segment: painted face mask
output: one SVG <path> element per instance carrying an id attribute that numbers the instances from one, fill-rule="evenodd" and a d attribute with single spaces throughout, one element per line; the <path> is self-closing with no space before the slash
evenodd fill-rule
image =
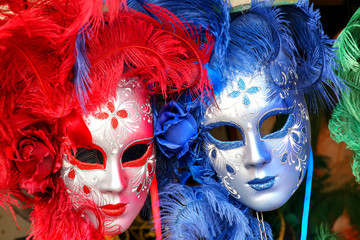
<path id="1" fill-rule="evenodd" d="M 112 235 L 118 234 L 126 230 L 136 217 L 143 205 L 147 195 L 155 169 L 155 154 L 152 142 L 153 134 L 153 120 L 148 95 L 142 86 L 135 81 L 128 81 L 117 88 L 117 99 L 111 100 L 95 113 L 88 116 L 83 116 L 85 122 L 91 133 L 94 145 L 94 149 L 78 148 L 74 158 L 65 156 L 62 171 L 62 177 L 68 188 L 86 196 L 98 205 L 103 215 L 105 223 L 105 235 Z M 94 218 L 93 223 L 96 223 Z"/>
<path id="2" fill-rule="evenodd" d="M 206 111 L 204 124 L 208 130 L 205 145 L 207 154 L 221 182 L 234 198 L 243 204 L 257 211 L 270 211 L 283 205 L 290 197 L 302 182 L 307 166 L 310 150 L 310 133 L 309 118 L 304 96 L 292 91 L 284 91 L 268 80 L 263 72 L 247 77 L 237 74 L 235 79 L 220 93 L 217 99 L 218 107 L 211 105 Z M 216 131 L 221 128 L 225 128 L 238 131 L 237 135 L 230 140 L 216 136 Z"/>

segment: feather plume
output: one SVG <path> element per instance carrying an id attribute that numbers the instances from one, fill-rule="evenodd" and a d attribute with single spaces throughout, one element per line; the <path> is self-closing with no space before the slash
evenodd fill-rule
<path id="1" fill-rule="evenodd" d="M 319 106 L 321 106 L 329 109 L 333 108 L 335 103 L 340 95 L 339 90 L 345 87 L 342 81 L 336 76 L 335 71 L 338 67 L 336 60 L 335 50 L 332 46 L 334 42 L 325 35 L 320 20 L 320 14 L 318 10 L 314 10 L 312 5 L 310 7 L 308 1 L 300 1 L 296 7 L 290 6 L 285 6 L 282 8 L 284 12 L 283 16 L 285 20 L 289 22 L 289 28 L 292 33 L 297 51 L 296 53 L 297 75 L 297 89 L 302 90 L 308 98 L 310 105 L 310 109 L 316 112 Z"/>
<path id="2" fill-rule="evenodd" d="M 150 1 L 144 1 L 146 2 L 161 6 L 172 12 L 175 15 L 181 20 L 185 22 L 189 22 L 196 26 L 200 25 L 203 29 L 195 29 L 198 30 L 202 30 L 207 29 L 213 35 L 216 40 L 212 54 L 212 58 L 223 59 L 225 52 L 229 39 L 229 35 L 228 31 L 230 22 L 230 18 L 228 9 L 230 7 L 227 1 L 221 0 L 212 0 L 210 1 L 206 0 L 184 1 L 173 1 L 154 0 Z M 204 38 L 203 41 L 207 41 Z"/>
<path id="3" fill-rule="evenodd" d="M 197 34 L 200 36 L 206 36 L 205 30 L 209 31 L 214 37 L 216 40 L 214 44 L 214 48 L 211 54 L 211 61 L 207 67 L 208 80 L 211 82 L 213 87 L 216 85 L 221 86 L 217 81 L 221 72 L 221 68 L 220 64 L 223 63 L 224 55 L 225 55 L 229 40 L 229 35 L 230 17 L 228 9 L 230 8 L 228 1 L 222 0 L 213 0 L 209 1 L 203 0 L 187 1 L 181 1 L 145 0 L 133 0 L 129 2 L 129 7 L 145 12 L 143 7 L 145 3 L 151 3 L 165 8 L 170 11 L 180 19 L 181 21 L 190 23 L 195 26 L 201 26 L 201 28 L 196 28 Z M 200 42 L 206 45 L 206 38 L 201 38 Z M 154 16 L 151 12 L 147 11 L 147 14 Z"/>
<path id="4" fill-rule="evenodd" d="M 337 49 L 337 53 L 339 58 L 339 64 L 342 66 L 339 70 L 339 76 L 343 78 L 350 87 L 355 88 L 354 91 L 360 91 L 360 64 L 359 60 L 360 52 L 360 9 L 358 9 L 351 18 L 349 22 L 343 31 L 339 34 L 338 39 L 334 44 Z"/>
<path id="5" fill-rule="evenodd" d="M 1 153 L 0 154 L 0 187 L 0 207 L 4 208 L 6 211 L 11 213 L 13 218 L 17 225 L 17 223 L 13 206 L 20 207 L 20 204 L 18 200 L 14 198 L 14 196 L 9 194 L 11 190 L 16 188 L 17 184 L 17 183 L 11 180 L 16 179 L 17 179 L 17 174 L 11 171 L 11 167 L 9 162 L 5 161 L 3 161 L 5 158 L 5 153 L 3 152 Z M 1 148 L 4 144 L 5 143 L 0 140 L 0 146 Z M 2 134 L 1 131 L 0 134 Z"/>
<path id="6" fill-rule="evenodd" d="M 40 112 L 50 106 L 57 106 L 58 103 L 54 99 L 52 94 L 54 91 L 55 86 L 62 89 L 58 82 L 59 74 L 59 70 L 61 63 L 61 55 L 57 47 L 56 43 L 59 39 L 60 29 L 58 25 L 51 20 L 40 16 L 42 11 L 35 9 L 31 9 L 28 11 L 24 12 L 19 16 L 12 19 L 2 26 L 0 30 L 0 50 L 2 58 L 0 60 L 1 67 L 0 72 L 1 83 L 0 90 L 1 96 L 8 96 L 1 104 L 3 114 L 8 114 L 13 111 L 16 105 L 20 104 L 24 107 L 24 111 L 36 109 Z M 24 99 L 28 97 L 29 93 L 34 99 L 31 101 L 23 102 Z M 40 99 L 45 105 L 36 102 Z"/>
<path id="7" fill-rule="evenodd" d="M 325 224 L 321 224 L 319 228 L 318 227 L 317 235 L 315 239 L 316 240 L 338 240 L 345 239 L 335 234 L 331 233 L 329 226 Z"/>
<path id="8" fill-rule="evenodd" d="M 331 132 L 331 137 L 338 142 L 345 142 L 348 148 L 355 152 L 352 164 L 353 173 L 357 181 L 360 182 L 360 153 L 359 136 L 358 134 L 360 130 L 360 110 L 359 106 L 360 96 L 360 65 L 358 60 L 360 56 L 360 36 L 359 32 L 360 28 L 360 8 L 353 16 L 343 31 L 341 32 L 335 45 L 338 49 L 339 63 L 341 66 L 337 74 L 344 79 L 344 81 L 350 88 L 348 92 L 344 93 L 340 101 L 332 113 L 332 118 L 329 122 L 329 128 Z"/>
<path id="9" fill-rule="evenodd" d="M 352 162 L 352 167 L 353 173 L 357 181 L 360 182 L 360 147 L 359 143 L 360 139 L 359 137 L 360 127 L 360 114 L 359 116 L 360 108 L 359 104 L 360 100 L 360 96 L 359 91 L 355 89 L 343 94 L 341 100 L 337 105 L 332 114 L 332 117 L 329 122 L 329 128 L 331 132 L 331 137 L 337 142 L 346 142 L 347 148 L 355 152 Z"/>
<path id="10" fill-rule="evenodd" d="M 38 240 L 57 239 L 62 240 L 75 239 L 98 240 L 104 239 L 103 233 L 104 231 L 102 217 L 97 206 L 92 202 L 83 196 L 73 192 L 71 197 L 61 178 L 56 178 L 56 190 L 50 194 L 52 195 L 35 202 L 33 212 L 31 213 L 32 231 L 29 237 L 33 237 Z M 99 229 L 95 228 L 89 220 L 88 215 L 90 212 L 95 215 L 99 222 Z M 73 208 L 75 204 L 77 207 Z"/>
<path id="11" fill-rule="evenodd" d="M 211 87 L 209 83 L 204 65 L 208 63 L 213 48 L 214 40 L 213 36 L 205 29 L 200 26 L 196 26 L 188 22 L 182 21 L 169 11 L 153 4 L 147 4 L 150 7 L 149 11 L 155 15 L 160 21 L 161 25 L 155 27 L 156 30 L 163 30 L 168 34 L 173 35 L 173 38 L 180 42 L 183 48 L 187 50 L 185 59 L 181 57 L 182 62 L 187 65 L 192 72 L 193 76 L 191 76 L 187 83 L 183 83 L 183 87 L 178 88 L 178 86 L 174 89 L 168 89 L 172 92 L 179 92 L 179 88 L 181 91 L 185 88 L 192 88 L 192 93 L 201 92 L 200 97 L 203 96 L 203 92 L 208 94 L 212 93 Z M 167 78 L 174 78 L 171 75 Z M 171 65 L 167 67 L 171 69 Z M 161 88 L 161 92 L 164 93 L 164 92 Z"/>
<path id="12" fill-rule="evenodd" d="M 105 23 L 104 13 L 107 17 L 105 21 L 112 22 L 119 11 L 126 11 L 127 7 L 126 0 L 56 0 L 52 0 L 52 8 L 48 15 L 55 16 L 58 23 L 62 28 L 61 38 L 59 43 L 62 50 L 61 52 L 64 56 L 62 63 L 61 70 L 63 72 L 71 71 L 75 63 L 76 59 L 77 36 L 91 27 L 92 32 L 95 36 L 98 30 Z M 60 78 L 61 83 L 68 80 L 68 78 Z M 58 14 L 54 13 L 58 12 Z"/>
<path id="13" fill-rule="evenodd" d="M 85 32 L 83 32 L 78 34 L 76 42 L 76 59 L 73 70 L 74 70 L 75 75 L 74 76 L 74 82 L 76 93 L 77 96 L 81 106 L 85 106 L 85 104 L 88 100 L 87 95 L 82 95 L 88 91 L 91 91 L 90 86 L 92 82 L 88 74 L 89 72 L 89 66 L 90 64 L 88 59 L 86 55 L 85 36 Z"/>
<path id="14" fill-rule="evenodd" d="M 279 9 L 266 7 L 266 3 L 254 6 L 248 13 L 241 15 L 231 22 L 230 29 L 230 43 L 227 52 L 227 57 L 225 63 L 226 72 L 231 76 L 239 71 L 246 75 L 252 74 L 257 71 L 265 67 L 267 75 L 278 85 L 284 87 L 289 86 L 291 77 L 291 69 L 295 68 L 294 54 L 295 50 L 293 40 L 289 34 Z"/>
<path id="15" fill-rule="evenodd" d="M 212 47 L 212 41 L 210 35 L 207 35 L 208 40 L 206 45 L 201 46 L 196 37 L 191 38 L 189 33 L 184 26 L 175 16 L 169 17 L 170 12 L 152 5 L 150 10 L 162 21 L 160 22 L 144 14 L 135 11 L 130 14 L 122 12 L 118 13 L 117 19 L 111 23 L 106 23 L 103 27 L 99 29 L 98 33 L 86 39 L 87 54 L 90 64 L 89 75 L 92 82 L 91 93 L 88 99 L 105 99 L 105 95 L 114 94 L 118 79 L 135 78 L 142 80 L 148 88 L 149 92 L 162 94 L 166 97 L 170 93 L 174 92 L 178 93 L 189 88 L 193 94 L 211 93 L 211 88 L 203 64 L 207 63 Z M 81 81 L 78 81 L 76 88 L 81 89 Z M 87 92 L 83 92 L 80 96 L 86 96 Z M 104 89 L 108 90 L 106 93 Z"/>
<path id="16" fill-rule="evenodd" d="M 150 14 L 144 7 L 145 1 L 143 0 L 127 0 L 127 4 L 128 8 L 130 8 L 142 13 L 146 14 Z M 159 4 L 155 3 L 152 0 L 152 3 L 160 6 Z"/>
<path id="17" fill-rule="evenodd" d="M 248 209 L 243 207 L 236 203 L 232 202 L 228 192 L 216 181 L 209 178 L 201 185 L 194 188 L 177 184 L 169 184 L 162 193 L 160 203 L 162 207 L 162 219 L 165 224 L 164 231 L 166 239 L 255 239 L 259 239 L 259 231 L 256 220 L 254 221 Z M 272 235 L 268 232 L 270 239 Z M 267 231 L 271 230 L 267 226 Z"/>
<path id="18" fill-rule="evenodd" d="M 331 46 L 333 42 L 324 33 L 321 25 L 319 12 L 309 7 L 307 1 L 302 1 L 295 6 L 270 7 L 271 0 L 256 4 L 247 13 L 238 15 L 231 23 L 230 28 L 230 41 L 223 67 L 226 75 L 231 77 L 239 71 L 246 75 L 263 69 L 265 72 L 279 87 L 292 90 L 295 89 L 305 94 L 308 98 L 310 109 L 316 112 L 319 105 L 331 108 L 339 95 L 339 89 L 343 89 L 344 85 L 335 74 L 334 70 L 338 68 L 336 63 L 334 50 Z"/>

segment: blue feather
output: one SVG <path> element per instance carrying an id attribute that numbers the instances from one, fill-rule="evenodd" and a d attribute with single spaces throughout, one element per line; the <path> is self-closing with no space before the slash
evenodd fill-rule
<path id="1" fill-rule="evenodd" d="M 90 64 L 86 52 L 85 39 L 90 36 L 85 32 L 87 31 L 83 31 L 77 35 L 75 46 L 76 48 L 76 60 L 74 66 L 74 83 L 77 97 L 79 102 L 81 106 L 84 111 L 86 110 L 85 105 L 88 100 L 88 91 L 91 91 L 90 87 L 91 83 L 91 80 L 89 76 L 89 68 Z"/>
<path id="2" fill-rule="evenodd" d="M 313 9 L 313 5 L 309 6 L 308 1 L 300 1 L 296 7 L 290 6 L 286 6 L 282 7 L 284 14 L 284 18 L 289 24 L 289 28 L 293 34 L 294 39 L 297 51 L 296 60 L 298 68 L 296 72 L 298 77 L 297 88 L 305 93 L 310 101 L 310 109 L 316 112 L 319 107 L 333 108 L 340 94 L 338 90 L 346 88 L 341 79 L 337 77 L 334 70 L 339 69 L 336 60 L 335 50 L 332 46 L 334 42 L 325 35 L 320 20 L 320 15 L 319 11 Z M 334 96 L 330 95 L 334 92 Z"/>
<path id="3" fill-rule="evenodd" d="M 147 12 L 143 6 L 144 4 L 144 0 L 127 0 L 127 5 L 128 7 L 140 12 L 147 14 L 149 14 L 148 11 Z"/>
<path id="4" fill-rule="evenodd" d="M 265 3 L 256 5 L 248 12 L 239 16 L 232 21 L 230 27 L 230 41 L 225 60 L 222 66 L 226 76 L 232 77 L 240 71 L 243 75 L 252 75 L 253 73 L 264 69 L 269 78 L 280 86 L 286 86 L 290 84 L 291 75 L 291 69 L 295 69 L 295 56 L 294 58 L 295 48 L 293 40 L 289 35 L 289 31 L 286 28 L 286 23 L 282 17 L 282 13 L 276 8 L 265 7 Z M 226 78 L 223 83 L 226 84 Z"/>
<path id="5" fill-rule="evenodd" d="M 197 187 L 192 188 L 178 184 L 169 184 L 162 193 L 160 203 L 162 207 L 162 220 L 165 224 L 164 231 L 166 239 L 251 239 L 259 239 L 259 232 L 257 220 L 252 217 L 250 211 L 239 203 L 234 203 L 228 192 L 217 182 L 210 178 L 206 178 L 204 184 Z M 267 224 L 266 230 L 270 240 L 272 238 L 271 231 Z"/>

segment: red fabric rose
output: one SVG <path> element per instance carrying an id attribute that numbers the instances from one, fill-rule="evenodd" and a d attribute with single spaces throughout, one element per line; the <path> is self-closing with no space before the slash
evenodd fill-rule
<path id="1" fill-rule="evenodd" d="M 7 155 L 10 160 L 14 161 L 16 167 L 20 173 L 19 179 L 20 185 L 23 188 L 30 194 L 45 193 L 47 187 L 54 189 L 54 183 L 51 174 L 55 172 L 60 168 L 59 164 L 56 164 L 56 152 L 45 132 L 42 130 L 27 130 L 20 133 L 20 136 L 16 142 L 15 148 L 7 148 Z"/>

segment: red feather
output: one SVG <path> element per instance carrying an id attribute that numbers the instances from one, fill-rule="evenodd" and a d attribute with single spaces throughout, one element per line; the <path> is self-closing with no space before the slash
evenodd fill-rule
<path id="1" fill-rule="evenodd" d="M 63 27 L 64 31 L 61 36 L 62 52 L 65 56 L 61 68 L 64 72 L 71 70 L 74 64 L 76 55 L 75 52 L 75 43 L 77 34 L 91 27 L 92 31 L 92 34 L 96 34 L 98 30 L 104 22 L 104 12 L 107 12 L 107 21 L 113 21 L 118 12 L 127 9 L 126 0 L 57 0 L 56 9 L 62 14 L 62 18 L 59 24 Z M 68 79 L 60 79 L 62 83 Z"/>
<path id="2" fill-rule="evenodd" d="M 40 113 L 45 109 L 53 110 L 51 106 L 59 104 L 54 97 L 53 92 L 58 88 L 62 89 L 63 87 L 59 86 L 60 70 L 62 57 L 57 46 L 60 36 L 60 27 L 50 19 L 44 18 L 40 10 L 35 9 L 31 9 L 8 21 L 0 28 L 0 55 L 2 56 L 0 60 L 0 77 L 1 81 L 0 92 L 1 96 L 7 96 L 2 105 L 3 112 L 8 113 L 13 112 L 16 105 L 22 105 L 25 111 L 32 111 L 37 108 Z"/>
<path id="3" fill-rule="evenodd" d="M 193 58 L 195 60 L 193 63 L 194 65 L 190 68 L 193 70 L 192 74 L 197 77 L 193 81 L 188 83 L 188 88 L 191 87 L 192 89 L 191 93 L 195 93 L 198 98 L 202 99 L 203 93 L 213 96 L 213 92 L 208 78 L 207 76 L 206 69 L 203 65 L 208 63 L 213 48 L 214 40 L 213 36 L 205 29 L 203 29 L 199 26 L 195 26 L 189 23 L 180 20 L 171 12 L 163 8 L 158 7 L 152 4 L 148 4 L 148 11 L 152 12 L 156 17 L 160 19 L 162 25 L 161 28 L 169 31 L 170 34 L 172 32 L 176 35 L 175 38 L 180 38 L 184 47 L 188 48 L 188 52 L 193 55 L 188 55 L 189 59 Z M 204 36 L 198 34 L 203 32 Z"/>
<path id="4" fill-rule="evenodd" d="M 68 190 L 65 186 L 61 178 L 56 178 L 56 189 L 52 194 L 53 195 L 35 202 L 33 212 L 31 213 L 32 229 L 30 236 L 32 236 L 37 240 L 47 240 L 51 239 L 62 240 L 82 239 L 91 240 L 99 240 L 104 239 L 104 225 L 102 216 L 99 209 L 94 202 L 87 199 L 83 196 L 73 192 L 69 194 Z M 99 228 L 95 228 L 94 226 L 87 217 L 89 212 L 91 212 L 95 215 L 99 222 Z M 74 201 L 76 204 L 77 208 L 74 208 Z"/>
<path id="5" fill-rule="evenodd" d="M 190 88 L 193 93 L 202 95 L 203 92 L 211 93 L 211 87 L 207 78 L 206 69 L 202 66 L 208 61 L 212 48 L 213 40 L 210 35 L 205 36 L 206 44 L 201 43 L 198 36 L 193 37 L 182 23 L 176 17 L 160 7 L 151 6 L 151 9 L 162 22 L 156 20 L 144 14 L 134 11 L 130 14 L 122 12 L 118 14 L 116 20 L 111 23 L 103 25 L 96 34 L 87 39 L 87 49 L 90 62 L 90 77 L 92 82 L 90 98 L 92 103 L 100 99 L 107 101 L 109 94 L 114 94 L 119 79 L 130 78 L 137 78 L 144 82 L 150 92 L 161 93 L 166 97 L 168 93 L 179 93 Z M 187 26 L 191 30 L 194 26 Z"/>

